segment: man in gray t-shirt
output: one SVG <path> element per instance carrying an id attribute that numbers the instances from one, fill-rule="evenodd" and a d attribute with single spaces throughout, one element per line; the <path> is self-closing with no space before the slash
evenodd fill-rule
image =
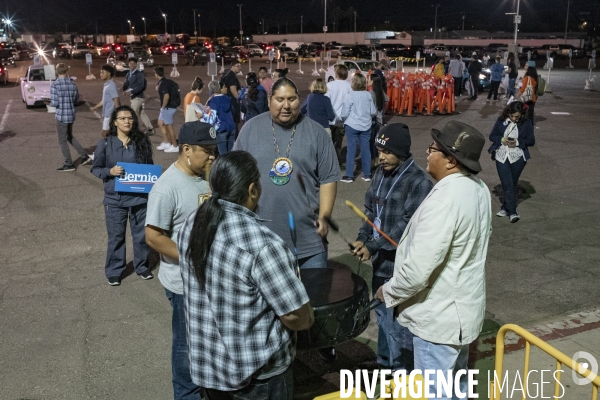
<path id="1" fill-rule="evenodd" d="M 208 198 L 210 192 L 209 185 L 201 176 L 205 171 L 205 167 L 214 160 L 214 152 L 216 148 L 216 133 L 212 125 L 199 121 L 184 123 L 179 134 L 180 153 L 178 159 L 161 176 L 154 185 L 149 195 L 146 216 L 146 240 L 149 246 L 161 254 L 161 259 L 158 277 L 173 308 L 172 325 L 172 362 L 174 399 L 200 399 L 200 388 L 193 383 L 190 377 L 183 297 L 183 285 L 179 263 L 179 256 L 176 244 L 179 231 L 186 218 L 200 206 L 204 199 Z"/>
<path id="2" fill-rule="evenodd" d="M 106 64 L 101 67 L 100 78 L 105 81 L 103 90 L 102 101 L 90 108 L 93 112 L 102 106 L 102 114 L 103 124 L 101 136 L 104 138 L 108 135 L 110 128 L 109 124 L 111 115 L 115 108 L 120 107 L 120 101 L 117 87 L 113 79 L 116 72 L 112 65 Z"/>

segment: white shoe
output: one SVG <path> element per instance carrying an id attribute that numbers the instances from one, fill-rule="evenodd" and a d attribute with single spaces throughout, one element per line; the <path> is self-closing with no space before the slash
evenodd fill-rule
<path id="1" fill-rule="evenodd" d="M 94 153 L 90 153 L 92 154 L 88 154 L 88 156 L 93 162 L 94 158 Z"/>
<path id="2" fill-rule="evenodd" d="M 155 148 L 158 150 L 164 150 L 170 146 L 171 146 L 171 144 L 166 142 L 161 142 L 161 144 Z"/>
<path id="3" fill-rule="evenodd" d="M 169 143 L 169 147 L 164 149 L 164 152 L 167 153 L 177 153 L 179 152 L 179 148 L 178 146 L 174 146 L 170 144 Z"/>
<path id="4" fill-rule="evenodd" d="M 506 210 L 502 209 L 495 215 L 498 217 L 506 217 L 508 214 Z"/>

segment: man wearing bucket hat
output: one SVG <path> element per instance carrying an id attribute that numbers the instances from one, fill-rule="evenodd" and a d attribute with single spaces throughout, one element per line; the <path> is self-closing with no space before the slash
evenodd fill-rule
<path id="1" fill-rule="evenodd" d="M 436 392 L 438 380 L 445 378 L 450 370 L 454 381 L 458 371 L 467 369 L 469 344 L 477 338 L 482 328 L 485 311 L 485 263 L 491 228 L 491 200 L 488 188 L 476 175 L 481 169 L 479 158 L 486 139 L 473 127 L 457 121 L 450 121 L 440 130 L 432 129 L 433 142 L 427 149 L 427 172 L 438 182 L 410 220 L 399 243 L 396 255 L 394 273 L 391 279 L 378 290 L 376 297 L 385 302 L 387 307 L 396 307 L 399 323 L 409 329 L 415 336 L 413 340 L 415 369 L 438 371 L 431 376 L 433 383 L 426 390 L 436 399 L 467 398 L 467 375 L 461 375 L 459 387 L 453 387 L 453 393 Z"/>
<path id="2" fill-rule="evenodd" d="M 207 180 L 201 177 L 205 172 L 206 166 L 213 162 L 217 143 L 215 130 L 210 124 L 199 121 L 183 123 L 179 133 L 179 157 L 157 180 L 149 194 L 146 218 L 146 242 L 161 255 L 160 267 L 158 277 L 165 290 L 166 295 L 172 307 L 172 379 L 174 399 L 201 399 L 201 388 L 193 383 L 190 373 L 184 306 L 183 285 L 179 262 L 179 255 L 176 245 L 178 234 L 187 217 L 198 208 L 203 201 L 209 197 L 210 190 Z"/>
<path id="3" fill-rule="evenodd" d="M 375 172 L 369 188 L 365 196 L 365 214 L 395 241 L 399 241 L 410 219 L 431 190 L 433 185 L 427 174 L 414 162 L 411 152 L 411 138 L 408 126 L 402 123 L 393 123 L 383 127 L 375 138 L 375 145 L 379 153 L 379 167 Z M 395 321 L 393 308 L 387 308 L 383 304 L 375 309 L 379 331 L 377 345 L 377 364 L 375 368 L 397 370 L 404 369 L 409 373 L 413 368 L 413 335 L 407 328 L 402 326 Z M 373 267 L 372 288 L 373 294 L 392 277 L 394 270 L 394 263 L 396 248 L 365 222 L 360 230 L 352 252 L 362 260 L 371 259 Z"/>

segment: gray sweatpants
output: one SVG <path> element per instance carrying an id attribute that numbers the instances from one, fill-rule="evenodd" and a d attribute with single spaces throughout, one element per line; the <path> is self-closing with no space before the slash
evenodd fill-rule
<path id="1" fill-rule="evenodd" d="M 65 159 L 64 164 L 67 165 L 73 165 L 73 162 L 68 144 L 69 142 L 83 159 L 87 154 L 77 140 L 73 136 L 72 131 L 73 123 L 63 123 L 57 120 L 57 128 L 58 142 L 60 146 L 64 159 Z"/>
<path id="2" fill-rule="evenodd" d="M 138 97 L 131 99 L 131 107 L 137 115 L 138 119 L 142 121 L 147 130 L 151 130 L 154 129 L 151 123 L 149 118 L 145 112 L 143 105 L 146 99 Z"/>

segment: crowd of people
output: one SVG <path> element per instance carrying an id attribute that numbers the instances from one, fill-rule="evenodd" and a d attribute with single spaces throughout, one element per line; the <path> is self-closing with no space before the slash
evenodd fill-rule
<path id="1" fill-rule="evenodd" d="M 485 310 L 485 263 L 491 228 L 491 200 L 488 188 L 478 176 L 485 138 L 477 129 L 458 121 L 450 121 L 441 129 L 431 129 L 432 143 L 427 147 L 427 169 L 419 168 L 412 155 L 410 127 L 401 123 L 386 123 L 385 76 L 356 74 L 348 81 L 348 70 L 342 63 L 335 67 L 335 81 L 314 80 L 304 102 L 286 70 L 277 70 L 271 79 L 266 69 L 246 75 L 244 88 L 236 77 L 241 65 L 235 61 L 220 79 L 208 83 L 209 99 L 202 105 L 203 80 L 195 78 L 182 102 L 186 120 L 176 136 L 172 119 L 182 101 L 177 83 L 165 77 L 163 67 L 154 68 L 161 107 L 158 122 L 164 141 L 155 149 L 179 155 L 154 184 L 149 194 L 115 191 L 115 180 L 125 172 L 121 163 L 153 164 L 153 149 L 149 139 L 154 129 L 144 112 L 145 77 L 136 69 L 137 61 L 133 57 L 122 89 L 130 98 L 131 106 L 121 104 L 112 65 L 101 66 L 102 100 L 91 109 L 102 109 L 102 132 L 93 157 L 87 155 L 72 134 L 78 92 L 63 63 L 56 66 L 59 78 L 52 84 L 51 106 L 56 107 L 57 131 L 65 162 L 60 171 L 75 170 L 67 143 L 71 143 L 85 164 L 93 163 L 90 171 L 103 182 L 107 237 L 105 275 L 110 286 L 120 286 L 126 263 L 126 229 L 128 219 L 134 248 L 134 271 L 143 279 L 153 279 L 152 266 L 147 263 L 150 247 L 161 255 L 158 277 L 172 308 L 172 376 L 174 399 L 236 399 L 249 398 L 290 399 L 294 396 L 291 364 L 295 356 L 294 331 L 309 329 L 314 321 L 313 309 L 298 270 L 327 267 L 329 225 L 337 193 L 337 182 L 354 182 L 356 145 L 360 146 L 363 181 L 370 182 L 364 198 L 365 213 L 376 228 L 366 222 L 359 228 L 351 252 L 362 261 L 373 262 L 372 293 L 383 303 L 375 309 L 379 333 L 375 367 L 379 369 L 456 371 L 467 368 L 468 348 L 481 331 Z M 512 101 L 503 111 L 489 133 L 490 149 L 505 196 L 497 217 L 509 217 L 511 224 L 521 219 L 517 211 L 518 179 L 530 157 L 529 148 L 535 144 L 532 116 L 536 90 L 526 102 Z M 442 59 L 433 74 L 451 74 L 459 80 L 465 69 L 458 55 L 445 69 Z M 520 93 L 536 86 L 537 72 L 529 65 Z M 291 236 L 287 212 L 294 212 L 297 235 Z M 319 351 L 329 362 L 337 357 L 333 347 Z M 492 65 L 492 82 L 505 71 Z M 343 176 L 342 141 L 348 140 Z M 489 96 L 498 95 L 495 82 Z M 461 389 L 466 385 L 466 375 L 461 375 Z M 400 245 L 395 246 L 380 231 Z"/>

